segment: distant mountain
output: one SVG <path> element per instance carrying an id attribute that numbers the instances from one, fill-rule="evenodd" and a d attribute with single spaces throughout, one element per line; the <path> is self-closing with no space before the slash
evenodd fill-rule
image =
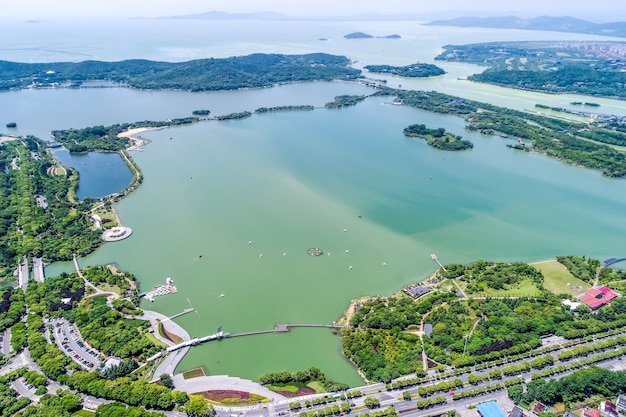
<path id="1" fill-rule="evenodd" d="M 474 27 L 491 28 L 499 28 L 533 30 L 564 32 L 591 34 L 621 37 L 626 37 L 626 22 L 595 23 L 567 16 L 561 17 L 556 17 L 544 16 L 533 18 L 521 18 L 513 16 L 502 16 L 498 17 L 488 17 L 484 18 L 476 17 L 464 17 L 447 20 L 435 20 L 426 25 L 439 26 Z"/>
<path id="2" fill-rule="evenodd" d="M 211 11 L 209 12 L 193 14 L 162 17 L 166 19 L 195 19 L 218 20 L 266 20 L 283 19 L 286 17 L 281 14 L 273 12 L 240 13 L 230 13 L 218 11 Z"/>

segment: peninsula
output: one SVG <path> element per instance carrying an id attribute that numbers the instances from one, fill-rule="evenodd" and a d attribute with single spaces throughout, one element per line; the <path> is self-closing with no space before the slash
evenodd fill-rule
<path id="1" fill-rule="evenodd" d="M 360 78 L 360 71 L 349 67 L 350 61 L 347 57 L 318 53 L 301 55 L 259 54 L 218 59 L 211 58 L 175 63 L 140 60 L 129 60 L 117 62 L 87 61 L 73 63 L 67 62 L 45 63 L 19 63 L 0 60 L 0 89 L 40 88 L 59 87 L 80 87 L 84 81 L 105 80 L 124 86 L 141 89 L 169 89 L 194 91 L 227 90 L 266 87 L 281 83 L 309 81 L 352 80 Z"/>
<path id="2" fill-rule="evenodd" d="M 624 72 L 626 68 L 624 61 L 625 51 L 623 42 L 607 41 L 532 41 L 530 42 L 496 42 L 462 45 L 445 45 L 444 50 L 435 60 L 473 63 L 490 67 L 485 71 L 469 76 L 468 80 L 505 86 L 511 88 L 530 90 L 551 93 L 570 93 L 614 98 L 622 100 L 626 100 L 626 88 L 623 82 Z"/>

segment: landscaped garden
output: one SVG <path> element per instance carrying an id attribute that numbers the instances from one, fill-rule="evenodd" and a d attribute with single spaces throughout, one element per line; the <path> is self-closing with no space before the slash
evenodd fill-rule
<path id="1" fill-rule="evenodd" d="M 243 391 L 233 390 L 208 390 L 210 391 L 205 391 L 195 394 L 202 396 L 211 402 L 223 405 L 238 406 L 250 405 L 269 401 L 268 398 L 255 394 Z"/>

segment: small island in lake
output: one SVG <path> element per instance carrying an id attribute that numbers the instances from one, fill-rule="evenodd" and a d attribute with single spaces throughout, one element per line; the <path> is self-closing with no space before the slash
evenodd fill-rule
<path id="1" fill-rule="evenodd" d="M 392 34 L 384 36 L 374 36 L 370 34 L 362 32 L 352 32 L 352 33 L 345 35 L 344 34 L 344 38 L 349 39 L 359 39 L 380 38 L 393 39 L 397 39 L 401 38 L 401 36 L 397 34 Z"/>
<path id="2" fill-rule="evenodd" d="M 410 65 L 402 66 L 378 65 L 368 65 L 364 67 L 367 71 L 378 73 L 386 73 L 406 77 L 410 77 L 414 78 L 436 76 L 445 74 L 445 71 L 441 68 L 433 64 L 418 63 Z"/>
<path id="3" fill-rule="evenodd" d="M 462 137 L 446 132 L 444 128 L 430 129 L 423 124 L 414 124 L 404 129 L 405 136 L 410 137 L 420 137 L 427 140 L 428 145 L 443 150 L 457 151 L 474 148 L 472 142 L 466 140 L 462 140 Z"/>
<path id="4" fill-rule="evenodd" d="M 15 128 L 17 127 L 17 123 L 15 122 L 10 122 L 6 124 L 6 127 L 9 128 Z"/>

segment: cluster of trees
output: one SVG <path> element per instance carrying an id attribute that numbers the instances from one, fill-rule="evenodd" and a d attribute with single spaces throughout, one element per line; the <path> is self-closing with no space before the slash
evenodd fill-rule
<path id="1" fill-rule="evenodd" d="M 264 385 L 281 384 L 288 384 L 292 382 L 305 384 L 310 382 L 317 381 L 321 383 L 327 391 L 341 391 L 350 387 L 346 384 L 340 383 L 326 378 L 325 374 L 322 371 L 315 367 L 309 367 L 308 369 L 292 372 L 286 371 L 266 373 L 259 378 L 259 382 Z"/>
<path id="2" fill-rule="evenodd" d="M 56 163 L 43 141 L 32 137 L 22 139 L 5 143 L 0 150 L 0 222 L 0 266 L 14 268 L 24 255 L 43 257 L 46 261 L 69 260 L 73 253 L 81 255 L 93 251 L 101 242 L 100 234 L 94 231 L 86 213 L 89 208 L 86 204 L 70 201 L 69 196 L 76 189 L 78 177 L 74 171 L 68 170 L 71 176 L 47 176 L 46 169 Z M 47 208 L 37 204 L 36 196 L 44 196 L 47 202 Z"/>
<path id="3" fill-rule="evenodd" d="M 137 292 L 138 285 L 135 276 L 131 273 L 119 271 L 113 272 L 109 266 L 91 266 L 81 270 L 86 279 L 95 285 L 106 284 L 117 287 L 119 288 L 122 295 L 131 297 L 134 295 L 137 299 Z"/>
<path id="4" fill-rule="evenodd" d="M 426 139 L 429 145 L 438 149 L 454 151 L 463 150 L 473 148 L 472 142 L 462 139 L 462 137 L 446 132 L 444 128 L 430 129 L 423 124 L 413 124 L 404 129 L 404 135 L 408 137 L 421 137 Z"/>
<path id="5" fill-rule="evenodd" d="M 602 368 L 593 366 L 577 371 L 558 380 L 537 379 L 527 383 L 525 388 L 519 384 L 508 388 L 509 397 L 517 404 L 529 404 L 536 400 L 547 405 L 551 405 L 561 402 L 569 404 L 585 400 L 594 395 L 601 395 L 607 398 L 615 397 L 626 390 L 626 371 L 612 371 Z"/>
<path id="6" fill-rule="evenodd" d="M 435 393 L 442 392 L 447 392 L 447 391 L 462 387 L 464 385 L 461 379 L 457 378 L 457 379 L 447 381 L 443 381 L 435 385 L 431 385 L 423 386 L 418 387 L 418 394 L 422 397 L 428 397 Z"/>
<path id="7" fill-rule="evenodd" d="M 10 379 L 6 377 L 2 377 L 0 380 L 0 417 L 8 417 L 14 415 L 18 411 L 30 404 L 31 400 L 25 397 L 18 398 L 17 393 L 14 389 L 10 387 L 8 383 Z"/>
<path id="8" fill-rule="evenodd" d="M 79 394 L 74 394 L 68 391 L 63 390 L 54 395 L 46 394 L 41 398 L 37 404 L 28 405 L 19 415 L 25 417 L 53 416 L 66 417 L 72 417 L 76 411 L 82 409 L 82 400 Z"/>
<path id="9" fill-rule="evenodd" d="M 351 320 L 349 328 L 342 330 L 341 334 L 344 354 L 354 362 L 369 380 L 387 382 L 394 378 L 421 370 L 422 366 L 421 354 L 422 349 L 418 335 L 402 331 L 408 327 L 419 325 L 422 315 L 428 311 L 434 306 L 455 298 L 455 293 L 433 293 L 415 302 L 409 297 L 390 298 L 378 297 L 365 302 L 358 307 Z"/>
<path id="10" fill-rule="evenodd" d="M 97 417 L 166 417 L 165 413 L 148 411 L 138 407 L 131 407 L 119 402 L 112 402 L 114 403 L 104 404 L 100 405 L 97 409 L 96 414 Z"/>
<path id="11" fill-rule="evenodd" d="M 364 68 L 371 72 L 380 73 L 387 73 L 404 77 L 411 77 L 415 78 L 420 77 L 426 77 L 437 76 L 445 74 L 444 70 L 436 65 L 423 63 L 410 64 L 412 65 L 402 66 L 378 65 L 366 65 Z"/>
<path id="12" fill-rule="evenodd" d="M 443 272 L 443 276 L 447 278 L 458 278 L 462 281 L 467 282 L 466 292 L 471 293 L 480 293 L 488 289 L 511 289 L 512 287 L 525 281 L 529 281 L 540 289 L 543 289 L 543 285 L 544 277 L 540 271 L 528 264 L 520 262 L 507 263 L 483 261 L 479 259 L 473 263 L 464 266 L 459 264 L 452 264 L 446 266 L 447 271 Z"/>
<path id="13" fill-rule="evenodd" d="M 318 53 L 299 55 L 259 54 L 219 59 L 212 58 L 173 63 L 142 60 L 127 60 L 118 62 L 86 61 L 74 63 L 66 62 L 32 64 L 0 61 L 0 89 L 8 89 L 23 88 L 34 83 L 38 86 L 49 86 L 69 82 L 78 83 L 91 80 L 106 80 L 141 89 L 173 89 L 194 91 L 225 90 L 248 88 L 268 87 L 280 83 L 307 81 L 353 80 L 361 76 L 360 70 L 348 67 L 349 59 L 344 56 L 340 56 Z"/>
<path id="14" fill-rule="evenodd" d="M 434 397 L 436 398 L 431 398 L 423 400 L 417 400 L 415 406 L 419 409 L 426 409 L 442 404 L 446 403 L 447 401 L 446 397 Z"/>
<path id="15" fill-rule="evenodd" d="M 454 293 L 435 292 L 413 303 L 408 297 L 374 298 L 358 306 L 348 328 L 342 331 L 344 354 L 355 362 L 368 379 L 387 382 L 398 376 L 422 370 L 420 339 L 409 331 L 416 328 L 425 312 L 432 311 L 426 321 L 433 326 L 429 337 L 424 337 L 424 350 L 429 358 L 439 363 L 452 365 L 458 368 L 510 358 L 530 358 L 518 368 L 506 367 L 505 374 L 511 375 L 532 369 L 541 369 L 553 363 L 552 356 L 533 357 L 541 353 L 548 353 L 550 348 L 540 349 L 542 336 L 556 334 L 572 340 L 626 326 L 626 300 L 617 299 L 594 314 L 587 312 L 574 313 L 562 305 L 561 297 L 542 291 L 538 297 L 496 298 L 457 300 Z M 490 285 L 500 279 L 506 286 L 529 280 L 542 289 L 543 275 L 530 265 L 519 263 L 488 263 L 480 260 L 467 266 L 447 265 L 446 277 Z M 393 384 L 392 389 L 412 385 L 421 379 Z M 593 348 L 593 352 L 607 348 L 604 344 Z M 489 374 L 490 379 L 502 376 Z"/>
<path id="16" fill-rule="evenodd" d="M 108 367 L 102 373 L 105 379 L 111 380 L 128 375 L 138 368 L 137 362 L 131 358 L 126 358 L 121 362 L 117 365 Z M 172 388 L 170 385 L 168 388 Z"/>
<path id="17" fill-rule="evenodd" d="M 333 102 L 329 102 L 325 104 L 325 107 L 331 109 L 353 106 L 364 100 L 365 100 L 366 96 L 362 95 L 342 95 L 335 97 Z"/>
<path id="18" fill-rule="evenodd" d="M 20 320 L 26 311 L 24 292 L 20 289 L 8 289 L 3 291 L 0 297 L 0 332 L 2 332 L 6 329 L 12 326 Z"/>
<path id="19" fill-rule="evenodd" d="M 599 260 L 582 256 L 568 255 L 570 256 L 558 256 L 557 261 L 564 265 L 568 269 L 571 274 L 580 279 L 589 283 L 594 283 L 597 274 L 599 283 L 606 284 L 616 281 L 621 281 L 626 280 L 626 271 L 606 267 L 602 267 Z M 611 305 L 615 310 L 616 306 L 620 306 L 619 314 L 626 312 L 621 310 L 621 300 L 618 299 Z"/>
<path id="20" fill-rule="evenodd" d="M 85 288 L 84 281 L 75 273 L 62 273 L 57 277 L 51 277 L 47 279 L 42 283 L 30 281 L 27 289 L 25 298 L 31 313 L 36 313 L 42 316 L 55 317 L 62 316 L 69 319 L 73 319 L 74 308 L 79 305 L 85 293 Z M 64 303 L 60 299 L 66 299 Z"/>
<path id="21" fill-rule="evenodd" d="M 600 267 L 600 262 L 597 260 L 583 256 L 581 257 L 573 255 L 566 256 L 557 256 L 556 259 L 559 263 L 563 264 L 573 276 L 586 282 L 592 283 L 595 279 L 597 269 Z"/>
<path id="22" fill-rule="evenodd" d="M 508 110 L 493 112 L 489 111 L 473 114 L 467 119 L 470 124 L 469 129 L 487 133 L 500 132 L 532 142 L 532 149 L 552 157 L 563 160 L 575 165 L 601 170 L 606 177 L 620 177 L 626 175 L 626 160 L 623 153 L 608 146 L 581 138 L 580 125 L 575 123 L 561 122 L 561 126 L 565 125 L 567 129 L 553 130 L 554 121 L 548 122 L 546 117 Z M 596 129 L 593 134 L 597 135 L 608 131 Z M 583 135 L 593 138 L 590 134 L 583 131 Z"/>
<path id="23" fill-rule="evenodd" d="M 122 358 L 135 357 L 140 359 L 149 357 L 161 350 L 144 333 L 150 326 L 149 321 L 123 318 L 120 313 L 106 305 L 106 300 L 104 295 L 91 299 L 86 308 L 80 307 L 75 309 L 75 320 L 84 339 L 93 347 L 106 354 Z"/>
<path id="24" fill-rule="evenodd" d="M 159 409 L 171 409 L 174 403 L 171 389 L 155 384 L 151 384 L 147 381 L 125 377 L 117 378 L 113 380 L 107 380 L 101 377 L 98 371 L 87 372 L 85 371 L 75 371 L 71 374 L 64 374 L 59 377 L 58 381 L 72 388 L 87 394 L 122 402 L 128 405 Z"/>
<path id="25" fill-rule="evenodd" d="M 558 94 L 563 93 L 569 93 L 626 99 L 626 88 L 623 81 L 623 74 L 617 71 L 611 71 L 606 68 L 598 69 L 590 66 L 586 63 L 570 64 L 562 67 L 557 70 L 536 70 L 532 71 L 512 69 L 492 68 L 478 74 L 471 75 L 468 79 L 475 81 L 500 85 L 515 88 L 539 91 Z"/>
<path id="26" fill-rule="evenodd" d="M 262 107 L 255 110 L 255 113 L 259 114 L 275 112 L 292 111 L 310 111 L 315 109 L 315 107 L 311 105 L 286 105 L 288 106 L 266 107 Z"/>
<path id="27" fill-rule="evenodd" d="M 224 115 L 222 115 L 215 117 L 215 119 L 220 121 L 227 120 L 234 120 L 246 118 L 251 116 L 253 114 L 252 113 L 248 111 L 245 111 L 241 112 L 237 112 Z"/>

